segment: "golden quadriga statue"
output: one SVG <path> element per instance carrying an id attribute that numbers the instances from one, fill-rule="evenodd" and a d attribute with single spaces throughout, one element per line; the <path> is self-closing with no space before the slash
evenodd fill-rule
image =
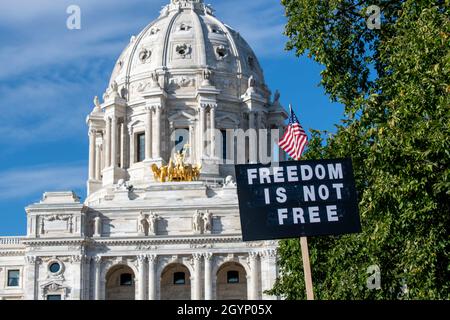
<path id="1" fill-rule="evenodd" d="M 152 165 L 152 169 L 154 176 L 155 180 L 159 182 L 170 182 L 177 181 L 179 182 L 184 181 L 186 182 L 197 181 L 200 175 L 201 171 L 201 165 L 199 164 L 194 166 L 190 164 L 185 164 L 186 149 L 190 146 L 186 145 L 185 146 L 182 151 L 174 154 L 173 159 L 171 157 L 168 165 L 159 167 L 155 164 Z"/>

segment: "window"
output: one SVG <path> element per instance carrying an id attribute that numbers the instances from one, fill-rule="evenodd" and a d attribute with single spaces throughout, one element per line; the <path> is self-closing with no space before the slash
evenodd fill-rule
<path id="1" fill-rule="evenodd" d="M 120 275 L 120 286 L 132 286 L 133 284 L 133 279 L 132 275 L 128 273 L 125 273 Z"/>
<path id="2" fill-rule="evenodd" d="M 224 164 L 226 159 L 227 161 L 227 131 L 225 130 L 221 130 L 222 136 L 222 159 L 224 160 Z"/>
<path id="3" fill-rule="evenodd" d="M 230 284 L 234 284 L 239 283 L 239 272 L 237 271 L 228 271 L 227 274 L 227 283 Z"/>
<path id="4" fill-rule="evenodd" d="M 19 286 L 20 272 L 19 270 L 9 270 L 8 273 L 8 287 L 17 287 Z"/>
<path id="5" fill-rule="evenodd" d="M 184 285 L 186 283 L 185 278 L 185 273 L 183 272 L 175 272 L 174 275 L 174 284 L 177 285 Z"/>
<path id="6" fill-rule="evenodd" d="M 145 160 L 145 133 L 141 133 L 137 135 L 137 162 L 141 162 Z"/>
<path id="7" fill-rule="evenodd" d="M 185 145 L 189 143 L 189 128 L 179 128 L 175 129 L 175 151 L 178 152 L 183 151 Z"/>
<path id="8" fill-rule="evenodd" d="M 53 301 L 62 300 L 61 297 L 61 295 L 47 295 L 47 296 L 46 300 Z"/>
<path id="9" fill-rule="evenodd" d="M 49 267 L 50 272 L 53 273 L 58 273 L 61 269 L 61 267 L 59 263 L 55 262 L 56 263 L 52 263 Z"/>

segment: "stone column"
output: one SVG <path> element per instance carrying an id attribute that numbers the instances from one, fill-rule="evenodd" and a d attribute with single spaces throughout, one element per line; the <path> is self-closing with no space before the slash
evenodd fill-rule
<path id="1" fill-rule="evenodd" d="M 148 256 L 148 283 L 149 289 L 148 296 L 148 300 L 156 300 L 156 269 L 157 255 L 151 254 L 149 255 Z"/>
<path id="2" fill-rule="evenodd" d="M 106 122 L 106 129 L 105 148 L 105 167 L 108 168 L 111 166 L 111 118 L 109 117 L 107 117 Z"/>
<path id="3" fill-rule="evenodd" d="M 145 300 L 145 290 L 146 286 L 145 277 L 145 268 L 146 256 L 144 255 L 140 255 L 137 257 L 139 270 L 138 281 L 139 288 L 138 289 L 138 295 L 137 300 Z"/>
<path id="4" fill-rule="evenodd" d="M 39 279 L 38 280 L 37 266 L 39 265 L 40 259 L 35 256 L 25 256 L 26 263 L 24 273 L 24 298 L 27 300 L 35 300 L 37 297 L 36 283 Z"/>
<path id="5" fill-rule="evenodd" d="M 201 263 L 202 255 L 200 254 L 193 254 L 194 262 L 194 279 L 192 290 L 193 288 L 192 296 L 192 300 L 201 300 Z"/>
<path id="6" fill-rule="evenodd" d="M 82 294 L 83 300 L 91 300 L 90 286 L 91 280 L 91 265 L 92 257 L 88 256 L 85 256 L 83 260 L 84 267 L 83 268 L 83 292 Z"/>
<path id="7" fill-rule="evenodd" d="M 120 164 L 122 169 L 125 169 L 126 167 L 126 141 L 125 124 L 123 121 L 120 125 Z"/>
<path id="8" fill-rule="evenodd" d="M 250 163 L 257 163 L 257 133 L 255 130 L 255 119 L 256 113 L 252 111 L 249 114 L 249 159 Z"/>
<path id="9" fill-rule="evenodd" d="M 205 107 L 204 105 L 200 105 L 199 114 L 199 139 L 198 137 L 199 143 L 199 149 L 198 147 L 199 152 L 199 156 L 200 160 L 204 157 L 204 153 L 205 137 L 204 138 L 205 132 L 205 127 L 206 123 L 205 114 Z"/>
<path id="10" fill-rule="evenodd" d="M 259 273 L 258 266 L 258 258 L 259 256 L 257 252 L 249 252 L 250 268 L 251 273 L 250 278 L 249 299 L 250 300 L 257 300 L 259 299 L 258 286 L 258 271 Z"/>
<path id="11" fill-rule="evenodd" d="M 95 271 L 95 278 L 94 299 L 97 300 L 101 300 L 101 284 L 102 286 L 101 277 L 101 262 L 102 258 L 98 256 L 97 255 L 94 259 L 95 265 L 94 263 Z"/>
<path id="12" fill-rule="evenodd" d="M 72 266 L 72 273 L 71 275 L 73 279 L 70 297 L 72 301 L 73 300 L 82 300 L 83 286 L 83 263 L 84 257 L 81 255 L 75 255 L 70 257 L 70 261 Z"/>
<path id="13" fill-rule="evenodd" d="M 91 181 L 95 179 L 95 175 L 96 157 L 96 131 L 92 129 L 89 132 L 89 180 Z"/>
<path id="14" fill-rule="evenodd" d="M 277 249 L 268 249 L 263 252 L 261 264 L 261 272 L 262 286 L 261 291 L 263 295 L 262 298 L 265 300 L 276 300 L 277 298 L 276 296 L 272 296 L 264 293 L 264 292 L 272 289 L 275 283 L 278 273 L 276 260 L 277 254 Z"/>
<path id="15" fill-rule="evenodd" d="M 159 105 L 155 107 L 155 122 L 153 139 L 154 145 L 154 150 L 153 154 L 155 159 L 161 159 L 161 119 L 162 107 L 163 106 Z"/>
<path id="16" fill-rule="evenodd" d="M 135 153 L 135 146 L 136 142 L 135 141 L 135 137 L 134 133 L 131 128 L 129 131 L 129 142 L 130 148 L 129 163 L 130 165 L 135 163 L 136 156 Z"/>
<path id="17" fill-rule="evenodd" d="M 115 116 L 112 118 L 111 135 L 112 139 L 111 140 L 111 166 L 115 168 L 116 166 L 117 168 L 117 149 L 118 143 L 117 139 L 118 133 L 118 126 L 117 119 Z"/>
<path id="18" fill-rule="evenodd" d="M 148 160 L 152 159 L 152 110 L 150 107 L 146 108 L 146 114 L 145 133 L 145 159 Z"/>
<path id="19" fill-rule="evenodd" d="M 211 146 L 210 155 L 213 159 L 215 157 L 216 153 L 216 146 L 215 131 L 216 127 L 215 122 L 215 110 L 217 106 L 216 105 L 212 105 L 210 108 L 210 128 L 211 132 L 210 136 L 211 142 L 210 140 Z"/>
<path id="20" fill-rule="evenodd" d="M 205 280 L 204 282 L 205 286 L 205 300 L 213 300 L 212 279 L 212 264 L 213 254 L 211 253 L 206 253 L 204 254 Z"/>
<path id="21" fill-rule="evenodd" d="M 101 164 L 101 147 L 100 145 L 96 145 L 95 150 L 95 180 L 99 181 L 100 179 L 101 181 L 101 169 L 102 171 Z"/>

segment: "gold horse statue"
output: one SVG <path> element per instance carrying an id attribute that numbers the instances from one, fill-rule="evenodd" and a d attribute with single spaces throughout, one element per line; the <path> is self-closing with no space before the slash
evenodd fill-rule
<path id="1" fill-rule="evenodd" d="M 198 164 L 194 166 L 191 164 L 185 164 L 186 150 L 190 147 L 187 143 L 180 152 L 175 153 L 173 157 L 170 158 L 168 165 L 159 167 L 155 164 L 152 165 L 152 171 L 154 175 L 155 180 L 159 182 L 171 182 L 175 181 L 180 182 L 188 182 L 197 181 L 201 173 L 202 165 Z"/>

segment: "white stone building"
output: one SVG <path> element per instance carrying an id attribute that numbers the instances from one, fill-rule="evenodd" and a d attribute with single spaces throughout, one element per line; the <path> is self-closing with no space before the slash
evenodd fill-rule
<path id="1" fill-rule="evenodd" d="M 278 101 L 278 92 L 273 101 L 255 54 L 239 33 L 216 18 L 212 9 L 200 0 L 172 0 L 161 12 L 158 18 L 147 26 L 138 36 L 133 36 L 116 63 L 102 103 L 97 99 L 87 121 L 89 129 L 89 179 L 87 183 L 87 197 L 83 204 L 73 192 L 44 193 L 42 201 L 27 207 L 27 235 L 22 237 L 0 238 L 0 299 L 258 299 L 274 299 L 263 292 L 272 287 L 277 276 L 276 255 L 277 243 L 273 241 L 242 243 L 236 187 L 229 177 L 234 175 L 234 164 L 223 164 L 222 157 L 235 161 L 239 151 L 244 151 L 244 161 L 257 162 L 258 141 L 264 140 L 257 135 L 249 134 L 244 145 L 239 148 L 230 143 L 236 139 L 224 133 L 228 129 L 270 129 L 283 127 L 287 114 Z M 188 143 L 187 163 L 202 164 L 200 180 L 193 182 L 157 182 L 150 167 L 168 163 L 174 149 Z M 211 136 L 209 129 L 222 129 L 224 139 Z"/>

